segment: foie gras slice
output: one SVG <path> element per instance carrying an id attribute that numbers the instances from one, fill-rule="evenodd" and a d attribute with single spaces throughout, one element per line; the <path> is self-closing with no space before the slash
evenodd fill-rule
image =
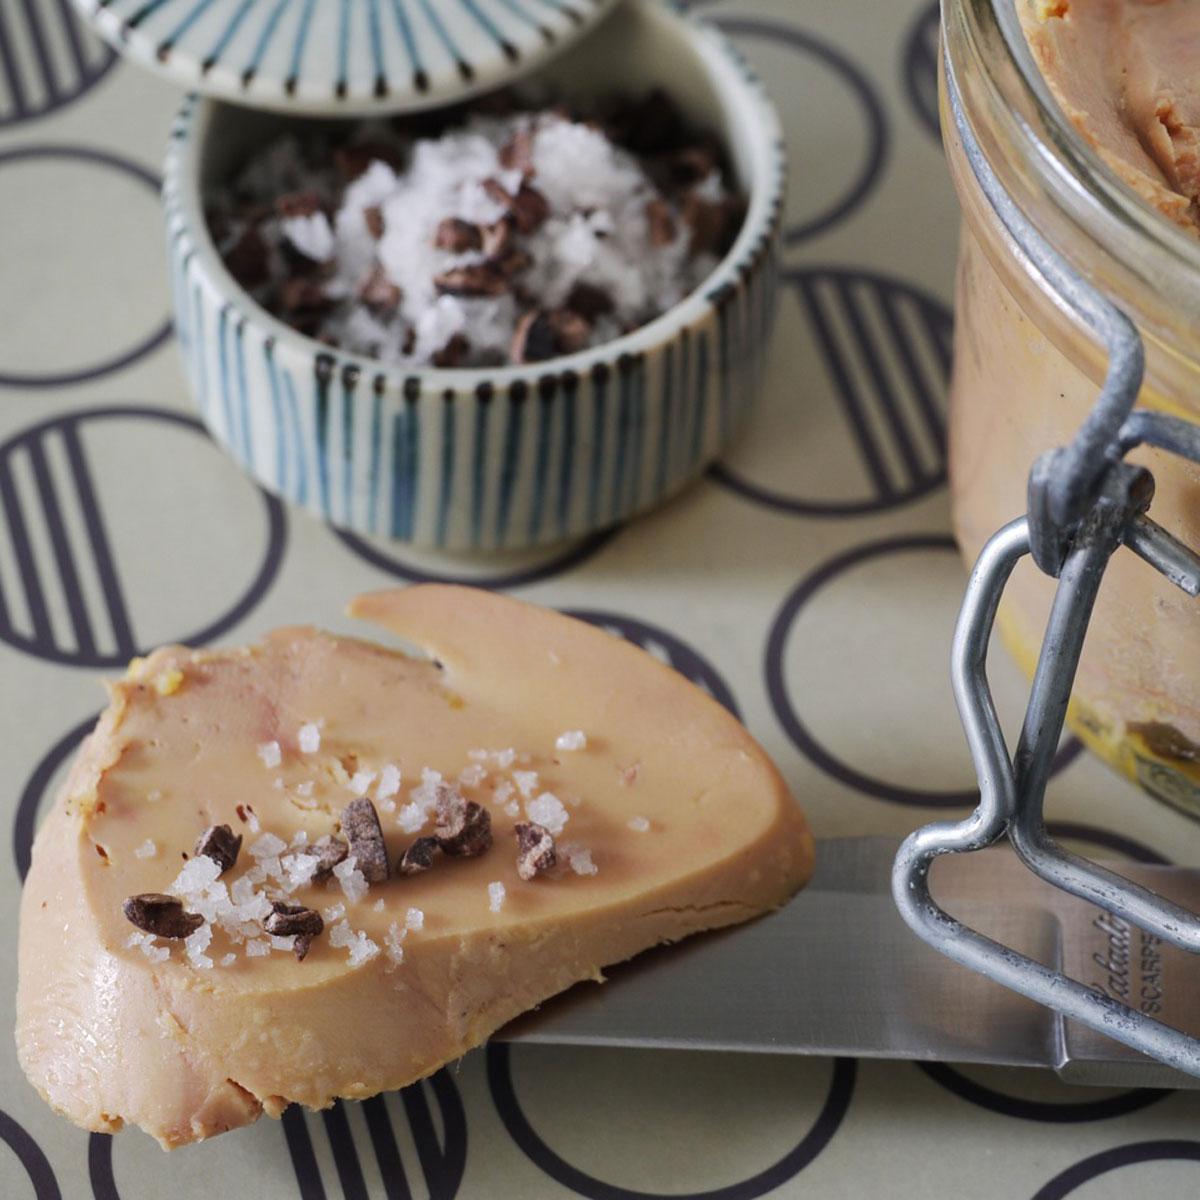
<path id="1" fill-rule="evenodd" d="M 812 874 L 813 844 L 803 816 L 770 760 L 736 720 L 701 690 L 632 644 L 560 614 L 467 587 L 422 586 L 362 596 L 350 610 L 429 652 L 429 659 L 308 628 L 282 628 L 248 649 L 196 651 L 169 646 L 132 665 L 81 751 L 36 840 L 21 909 L 17 1043 L 25 1074 L 53 1107 L 84 1128 L 107 1131 L 136 1123 L 168 1148 L 203 1139 L 299 1103 L 313 1107 L 402 1087 L 460 1056 L 519 1013 L 647 947 L 750 918 L 784 903 Z M 231 867 L 196 851 L 197 838 L 214 825 L 244 840 Z M 323 925 L 300 962 L 290 920 L 316 920 Z M 146 914 L 171 910 L 187 937 L 156 936 Z M 380 877 L 372 811 L 380 821 L 389 877 Z M 486 830 L 491 835 L 464 846 L 463 817 Z M 165 893 L 146 902 L 128 918 L 127 899 Z M 342 862 L 320 857 L 347 841 Z"/>

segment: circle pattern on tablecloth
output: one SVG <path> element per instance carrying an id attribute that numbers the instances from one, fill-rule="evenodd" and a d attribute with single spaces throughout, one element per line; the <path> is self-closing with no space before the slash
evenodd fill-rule
<path id="1" fill-rule="evenodd" d="M 745 498 L 773 510 L 805 517 L 851 517 L 898 508 L 943 486 L 946 476 L 945 413 L 953 320 L 949 309 L 934 296 L 900 279 L 857 268 L 812 266 L 783 272 L 779 325 L 768 370 L 789 383 L 768 384 L 754 421 L 729 456 L 709 469 L 711 477 Z"/>
<path id="2" fill-rule="evenodd" d="M 156 248 L 157 277 L 163 280 L 162 288 L 145 288 L 146 261 L 138 253 L 146 244 L 141 232 L 148 223 L 157 228 L 161 221 L 158 205 L 160 178 L 131 159 L 89 146 L 35 145 L 0 151 L 0 210 L 15 214 L 0 226 L 0 261 L 6 262 L 5 287 L 8 296 L 21 299 L 5 316 L 11 342 L 43 357 L 61 352 L 64 344 L 89 356 L 90 361 L 50 366 L 40 359 L 31 363 L 0 362 L 0 386 L 27 389 L 62 386 L 96 379 L 133 364 L 165 342 L 171 333 L 171 318 L 160 315 L 166 302 L 166 273 L 161 250 Z M 20 202 L 4 198 L 7 187 L 21 190 L 20 173 L 40 165 L 44 199 L 34 219 Z M 97 240 L 81 205 L 104 211 L 106 236 Z M 88 313 L 64 338 L 65 330 L 54 328 L 60 310 Z M 77 269 L 84 260 L 90 265 L 87 271 Z"/>
<path id="3" fill-rule="evenodd" d="M 99 714 L 91 715 L 73 727 L 52 745 L 35 767 L 22 789 L 15 811 L 12 838 L 14 860 L 18 876 L 23 882 L 28 872 L 33 841 L 40 814 L 52 800 L 56 786 L 64 778 L 68 760 L 95 724 Z"/>
<path id="4" fill-rule="evenodd" d="M 51 1166 L 44 1153 L 30 1134 L 16 1120 L 0 1110 L 0 1138 L 17 1158 L 31 1186 L 34 1200 L 61 1200 L 61 1193 Z M 11 1182 L 16 1178 L 12 1169 L 2 1168 L 0 1172 L 7 1181 Z M 19 1200 L 15 1194 L 8 1200 Z M 0 1164 L 4 1160 L 0 1154 Z"/>
<path id="5" fill-rule="evenodd" d="M 121 667 L 132 657 L 168 640 L 202 644 L 231 629 L 259 603 L 279 570 L 287 540 L 283 504 L 247 480 L 221 456 L 195 418 L 162 408 L 117 405 L 66 412 L 18 431 L 0 445 L 0 641 L 44 661 L 80 667 Z M 219 609 L 196 599 L 212 571 L 243 578 L 240 593 L 224 598 Z M 194 535 L 207 521 L 221 531 L 215 545 Z"/>
<path id="6" fill-rule="evenodd" d="M 915 629 L 910 617 L 922 612 L 927 632 L 948 650 L 961 586 L 938 587 L 939 570 L 960 571 L 953 539 L 943 534 L 917 534 L 869 542 L 839 554 L 816 568 L 793 589 L 776 615 L 768 637 L 764 665 L 768 693 L 775 714 L 793 744 L 823 772 L 862 793 L 892 803 L 925 807 L 958 807 L 976 804 L 979 794 L 974 786 L 928 788 L 888 777 L 859 763 L 881 758 L 892 770 L 898 744 L 905 747 L 904 757 L 925 772 L 955 770 L 970 778 L 970 761 L 957 725 L 947 670 L 940 707 L 911 707 L 908 681 L 938 659 L 917 638 L 898 636 L 895 630 Z M 817 715 L 809 708 L 812 698 L 830 700 L 821 680 L 834 671 L 859 679 L 859 687 L 845 694 L 853 708 L 835 710 L 829 702 Z M 787 680 L 788 648 L 802 614 L 811 620 L 814 628 L 803 641 L 804 688 Z M 1082 750 L 1079 741 L 1067 737 L 1056 756 L 1055 771 L 1062 771 Z M 864 740 L 850 744 L 858 727 L 890 729 L 889 739 Z M 929 569 L 916 573 L 898 560 L 913 553 L 926 557 Z M 928 611 L 939 602 L 947 607 L 940 628 L 929 624 Z M 885 706 L 887 718 L 866 717 L 867 707 Z M 822 739 L 837 735 L 848 743 L 833 750 Z M 953 754 L 948 753 L 945 730 L 954 730 Z M 820 717 L 820 736 L 812 724 Z"/>
<path id="7" fill-rule="evenodd" d="M 1118 1169 L 1154 1162 L 1185 1162 L 1200 1163 L 1200 1141 L 1174 1140 L 1162 1140 L 1132 1143 L 1111 1148 L 1092 1155 L 1058 1174 L 1036 1192 L 1031 1200 L 1066 1200 L 1068 1196 L 1078 1195 L 1078 1190 L 1089 1182 Z M 1132 1193 L 1128 1185 L 1118 1194 L 1127 1195 Z M 1165 1194 L 1153 1189 L 1148 1194 Z M 1086 1200 L 1085 1196 L 1079 1195 L 1079 1200 Z"/>
<path id="8" fill-rule="evenodd" d="M 114 50 L 87 31 L 67 3 L 10 5 L 0 8 L 0 131 L 16 127 L 58 110 L 80 98 L 106 76 L 119 57 Z"/>
<path id="9" fill-rule="evenodd" d="M 509 1135 L 526 1156 L 555 1182 L 590 1200 L 684 1200 L 754 1200 L 795 1177 L 825 1149 L 843 1121 L 853 1094 L 856 1075 L 856 1064 L 850 1059 L 834 1059 L 831 1079 L 822 1107 L 806 1133 L 788 1152 L 753 1175 L 732 1184 L 700 1191 L 659 1193 L 627 1188 L 601 1180 L 566 1161 L 534 1128 L 518 1101 L 511 1069 L 512 1048 L 506 1043 L 490 1043 L 487 1048 L 487 1077 L 493 1101 Z M 660 1143 L 662 1133 L 652 1120 L 643 1127 L 647 1145 L 638 1153 L 643 1156 Z M 561 1098 L 567 1121 L 571 1120 L 571 1104 L 582 1096 L 587 1102 L 587 1089 L 578 1089 Z M 663 1064 L 664 1070 L 672 1066 L 668 1057 Z M 721 1145 L 710 1147 L 719 1154 Z M 616 1054 L 615 1049 L 600 1053 Z"/>
<path id="10" fill-rule="evenodd" d="M 452 1200 L 458 1193 L 466 1166 L 467 1126 L 461 1095 L 446 1069 L 409 1087 L 360 1102 L 336 1101 L 332 1107 L 313 1114 L 293 1105 L 285 1111 L 282 1121 L 287 1160 L 291 1163 L 299 1200 L 339 1195 L 364 1200 L 370 1194 L 367 1179 L 379 1178 L 387 1196 Z M 113 1137 L 93 1133 L 89 1141 L 88 1166 L 94 1200 L 160 1200 L 157 1148 L 142 1140 L 132 1146 L 123 1138 L 114 1164 Z M 180 1163 L 171 1183 L 184 1195 L 191 1188 L 208 1193 L 223 1190 L 238 1195 L 241 1164 L 235 1154 Z M 117 1184 L 121 1176 L 138 1183 Z M 132 1155 L 121 1169 L 121 1158 Z"/>
<path id="11" fill-rule="evenodd" d="M 940 140 L 940 125 L 938 95 L 938 66 L 940 51 L 940 7 L 937 0 L 918 13 L 904 42 L 901 74 L 909 102 L 917 119 L 934 138 Z"/>
<path id="12" fill-rule="evenodd" d="M 803 76 L 813 103 L 787 115 L 786 132 L 795 172 L 789 182 L 789 210 L 784 229 L 785 242 L 792 245 L 814 237 L 845 220 L 872 194 L 882 177 L 891 137 L 885 110 L 872 81 L 848 54 L 827 40 L 797 26 L 760 17 L 739 17 L 720 13 L 712 19 L 753 60 L 755 71 L 770 88 L 773 74 L 767 52 L 783 51 L 806 60 Z M 847 97 L 855 112 L 861 141 L 848 152 L 842 128 L 836 140 L 831 138 L 826 106 L 842 102 Z M 804 168 L 815 159 L 822 163 L 819 173 Z M 788 61 L 787 76 L 795 79 L 797 67 Z M 792 207 L 802 204 L 801 214 L 793 216 Z M 812 191 L 819 190 L 819 196 L 810 198 Z"/>
<path id="13" fill-rule="evenodd" d="M 569 571 L 593 558 L 620 532 L 620 526 L 601 531 L 567 544 L 524 551 L 502 552 L 484 556 L 455 555 L 404 547 L 380 537 L 369 538 L 330 526 L 331 531 L 354 554 L 379 570 L 411 583 L 428 582 L 462 584 L 493 590 L 503 590 L 533 584 Z"/>

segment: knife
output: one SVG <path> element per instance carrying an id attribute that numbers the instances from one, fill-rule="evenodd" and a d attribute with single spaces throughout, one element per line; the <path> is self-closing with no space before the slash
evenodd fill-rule
<path id="1" fill-rule="evenodd" d="M 706 934 L 646 953 L 609 971 L 604 986 L 584 982 L 509 1025 L 497 1038 L 537 1043 L 700 1049 L 1026 1066 L 1051 1069 L 1068 1082 L 1099 1086 L 1200 1088 L 1200 1079 L 1177 1072 L 1034 1003 L 938 954 L 908 930 L 890 899 L 890 871 L 900 841 L 883 836 L 821 840 L 814 879 L 786 907 L 748 924 Z M 968 855 L 941 857 L 930 870 L 934 897 L 954 916 L 994 939 L 1191 1033 L 1200 1033 L 1200 961 L 1094 906 L 1052 888 L 1033 876 L 1005 845 Z M 1121 873 L 1182 904 L 1200 908 L 1200 873 L 1176 867 L 1120 864 Z"/>

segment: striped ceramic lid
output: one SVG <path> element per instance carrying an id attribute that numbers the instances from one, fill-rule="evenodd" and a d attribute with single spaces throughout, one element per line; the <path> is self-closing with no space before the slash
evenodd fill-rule
<path id="1" fill-rule="evenodd" d="M 516 79 L 581 35 L 613 7 L 617 0 L 73 0 L 82 14 L 102 36 L 130 57 L 163 72 L 189 88 L 252 106 L 325 115 L 396 111 L 442 105 Z"/>

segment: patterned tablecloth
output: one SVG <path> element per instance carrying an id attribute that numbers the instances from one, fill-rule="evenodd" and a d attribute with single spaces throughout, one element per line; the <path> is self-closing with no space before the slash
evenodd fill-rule
<path id="1" fill-rule="evenodd" d="M 156 184 L 177 92 L 93 42 L 67 14 L 67 0 L 0 0 L 0 704 L 0 763 L 11 848 L 0 860 L 0 1027 L 12 1028 L 18 894 L 39 809 L 102 701 L 101 680 L 156 642 L 241 642 L 276 624 L 301 620 L 347 629 L 341 604 L 358 590 L 431 577 L 473 581 L 549 605 L 582 609 L 674 663 L 737 711 L 780 764 L 820 836 L 903 832 L 939 813 L 965 813 L 974 793 L 946 679 L 947 646 L 964 574 L 948 534 L 942 415 L 950 345 L 955 206 L 937 142 L 935 104 L 936 12 L 922 0 L 740 0 L 708 7 L 766 79 L 784 115 L 792 167 L 781 322 L 758 419 L 736 450 L 702 482 L 650 518 L 573 547 L 486 562 L 446 559 L 344 536 L 258 492 L 206 439 L 189 406 L 172 342 Z M 6 1199 L 162 1200 L 226 1194 L 276 1198 L 785 1196 L 1180 1197 L 1200 1191 L 1200 1098 L 1194 1093 L 1076 1091 L 1041 1073 L 702 1053 L 491 1047 L 399 1094 L 259 1125 L 166 1158 L 142 1134 L 88 1137 L 54 1116 L 23 1081 L 9 1036 L 0 1038 L 0 1193 Z M 1053 787 L 1051 815 L 1087 849 L 1186 862 L 1200 860 L 1200 829 L 1128 787 L 1068 742 Z M 1020 714 L 1024 686 L 1010 662 L 995 655 L 994 682 L 1008 720 Z"/>

